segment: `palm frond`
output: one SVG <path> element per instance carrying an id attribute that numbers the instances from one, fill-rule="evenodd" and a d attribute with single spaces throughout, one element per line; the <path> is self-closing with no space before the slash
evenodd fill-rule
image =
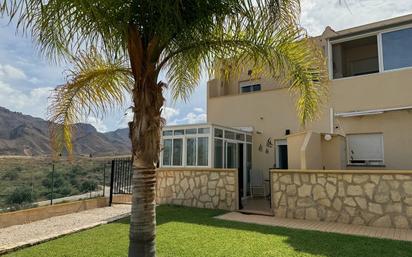
<path id="1" fill-rule="evenodd" d="M 95 117 L 102 117 L 111 110 L 124 106 L 126 99 L 126 95 L 129 94 L 133 86 L 133 80 L 131 71 L 122 60 L 112 60 L 104 57 L 93 48 L 89 53 L 83 53 L 72 59 L 73 68 L 68 71 L 67 84 L 57 87 L 51 96 L 48 111 L 51 124 L 51 133 L 53 145 L 57 154 L 65 146 L 68 152 L 72 153 L 72 131 L 76 123 L 83 121 L 85 117 L 92 115 Z"/>
<path id="2" fill-rule="evenodd" d="M 257 5 L 250 1 L 246 1 L 237 10 L 236 14 L 226 16 L 220 20 L 216 18 L 214 24 L 206 31 L 201 25 L 199 30 L 193 29 L 189 32 L 181 34 L 173 40 L 163 54 L 163 59 L 158 68 L 167 67 L 169 81 L 174 97 L 186 99 L 198 82 L 202 69 L 207 69 L 211 76 L 236 78 L 246 67 L 253 69 L 253 74 L 271 77 L 288 86 L 297 97 L 297 110 L 299 119 L 303 125 L 307 122 L 314 119 L 327 92 L 326 81 L 326 70 L 323 55 L 319 48 L 308 39 L 305 32 L 298 24 L 298 19 L 300 10 L 299 1 L 257 1 Z M 273 9 L 267 6 L 274 5 Z"/>

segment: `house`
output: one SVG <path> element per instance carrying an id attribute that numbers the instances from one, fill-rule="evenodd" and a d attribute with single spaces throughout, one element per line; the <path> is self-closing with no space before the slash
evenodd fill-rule
<path id="1" fill-rule="evenodd" d="M 323 49 L 328 62 L 329 79 L 329 97 L 320 114 L 318 119 L 302 128 L 297 117 L 294 99 L 287 88 L 271 78 L 252 78 L 253 71 L 245 68 L 241 76 L 231 77 L 225 81 L 215 77 L 208 81 L 207 110 L 207 125 L 165 127 L 163 133 L 163 144 L 165 148 L 161 157 L 161 167 L 178 166 L 237 167 L 243 171 L 245 190 L 250 172 L 259 171 L 264 173 L 265 178 L 269 177 L 269 168 L 288 169 L 324 169 L 329 170 L 364 169 L 382 169 L 393 170 L 412 169 L 412 15 L 408 15 L 335 32 L 328 26 L 322 34 L 314 39 Z M 207 129 L 207 139 L 200 133 L 203 128 Z M 207 153 L 208 159 L 206 163 L 203 154 Z M 193 156 L 196 150 L 197 159 Z"/>

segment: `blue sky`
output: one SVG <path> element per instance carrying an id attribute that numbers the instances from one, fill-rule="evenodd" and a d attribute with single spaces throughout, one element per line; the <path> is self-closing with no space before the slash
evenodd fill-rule
<path id="1" fill-rule="evenodd" d="M 0 18 L 0 105 L 9 109 L 42 118 L 46 118 L 47 99 L 52 89 L 57 85 L 64 83 L 65 77 L 64 72 L 68 66 L 51 64 L 40 55 L 29 37 L 24 37 L 15 33 L 15 27 L 7 25 L 7 20 Z M 301 23 L 308 31 L 310 35 L 320 35 L 326 26 L 331 26 L 335 31 L 372 22 L 412 13 L 412 0 L 342 0 L 347 4 L 339 4 L 340 0 L 302 0 L 302 8 Z M 204 76 L 192 96 L 189 102 L 172 102 L 169 92 L 166 92 L 165 118 L 169 124 L 197 123 L 206 121 L 206 85 L 207 77 Z M 88 117 L 86 121 L 92 124 L 100 131 L 109 131 L 125 127 L 128 116 L 124 113 L 113 113 L 102 119 L 95 117 Z M 161 80 L 168 83 L 162 75 Z"/>

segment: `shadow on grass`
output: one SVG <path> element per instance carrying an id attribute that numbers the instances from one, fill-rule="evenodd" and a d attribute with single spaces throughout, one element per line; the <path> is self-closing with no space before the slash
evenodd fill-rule
<path id="1" fill-rule="evenodd" d="M 269 235 L 279 236 L 287 238 L 284 242 L 294 249 L 297 252 L 302 252 L 317 255 L 332 257 L 344 256 L 347 257 L 355 257 L 406 256 L 412 256 L 412 243 L 408 242 L 397 241 L 345 235 L 313 231 L 301 230 L 243 223 L 216 219 L 213 217 L 226 213 L 225 211 L 217 210 L 212 210 L 171 206 L 159 206 L 157 213 L 157 224 L 160 225 L 170 222 L 177 222 L 188 223 L 205 226 L 210 226 L 234 230 L 247 231 Z M 129 218 L 117 221 L 118 223 L 129 224 Z"/>

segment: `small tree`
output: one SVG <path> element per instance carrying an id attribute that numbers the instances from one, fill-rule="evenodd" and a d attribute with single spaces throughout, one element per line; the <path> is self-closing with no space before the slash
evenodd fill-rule
<path id="1" fill-rule="evenodd" d="M 7 204 L 16 205 L 22 205 L 32 203 L 34 202 L 35 197 L 32 192 L 31 187 L 27 186 L 22 186 L 14 189 L 12 193 L 6 198 L 6 202 Z"/>

